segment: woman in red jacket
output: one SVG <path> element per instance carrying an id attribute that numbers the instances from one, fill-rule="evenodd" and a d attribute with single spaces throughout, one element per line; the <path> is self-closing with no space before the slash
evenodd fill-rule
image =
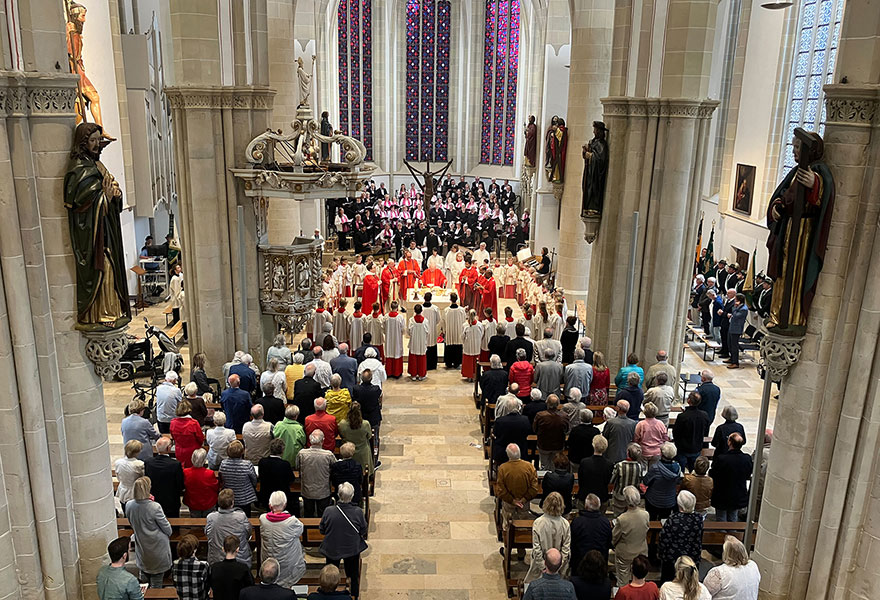
<path id="1" fill-rule="evenodd" d="M 205 439 L 201 426 L 191 415 L 192 405 L 185 399 L 178 404 L 175 417 L 170 424 L 170 431 L 174 442 L 176 458 L 184 468 L 192 466 L 191 456 L 193 451 L 203 446 Z"/>
<path id="2" fill-rule="evenodd" d="M 517 348 L 515 356 L 516 360 L 511 366 L 509 372 L 509 382 L 519 384 L 519 389 L 518 398 L 525 399 L 529 397 L 534 373 L 534 368 L 529 361 L 529 357 L 526 354 L 526 350 L 522 348 Z"/>
<path id="3" fill-rule="evenodd" d="M 200 447 L 191 454 L 192 466 L 184 469 L 184 482 L 185 490 L 182 502 L 189 508 L 191 517 L 204 517 L 216 507 L 220 488 L 219 481 L 215 472 L 205 467 L 207 452 Z"/>

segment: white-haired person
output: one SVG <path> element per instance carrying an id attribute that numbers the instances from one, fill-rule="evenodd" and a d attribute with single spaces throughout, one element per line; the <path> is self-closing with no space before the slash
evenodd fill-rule
<path id="1" fill-rule="evenodd" d="M 666 519 L 676 506 L 676 498 L 677 488 L 682 476 L 682 470 L 680 464 L 675 460 L 677 450 L 673 443 L 666 442 L 661 445 L 661 456 L 659 461 L 650 466 L 642 481 L 646 487 L 645 500 L 646 508 L 653 520 Z"/>
<path id="2" fill-rule="evenodd" d="M 268 361 L 267 369 L 261 373 L 258 385 L 258 390 L 264 390 L 267 383 L 273 384 L 273 395 L 280 400 L 286 400 L 286 395 L 287 379 L 285 373 L 286 365 L 282 367 L 280 362 L 276 357 Z"/>
<path id="3" fill-rule="evenodd" d="M 191 381 L 183 387 L 184 399 L 191 405 L 190 416 L 201 426 L 205 425 L 208 412 L 204 397 L 200 393 L 199 386 L 195 381 Z M 207 393 L 209 400 L 213 396 L 209 393 Z"/>
<path id="4" fill-rule="evenodd" d="M 699 582 L 699 571 L 695 562 L 688 556 L 680 556 L 675 562 L 675 580 L 664 583 L 660 590 L 660 600 L 713 600 L 705 585 Z"/>
<path id="5" fill-rule="evenodd" d="M 121 432 L 124 444 L 134 440 L 141 442 L 142 448 L 138 458 L 142 461 L 153 456 L 152 448 L 152 444 L 159 439 L 160 435 L 153 426 L 148 419 L 143 416 L 146 409 L 146 405 L 142 400 L 134 399 L 128 404 L 128 416 L 123 419 L 121 423 Z"/>
<path id="6" fill-rule="evenodd" d="M 384 383 L 387 379 L 387 373 L 379 358 L 378 349 L 371 347 L 365 350 L 364 354 L 365 358 L 358 366 L 358 379 L 362 382 L 362 375 L 365 370 L 370 370 L 372 374 L 371 383 L 381 389 Z"/>
<path id="7" fill-rule="evenodd" d="M 335 506 L 329 506 L 324 510 L 318 530 L 324 537 L 319 548 L 329 564 L 338 566 L 342 561 L 349 583 L 352 596 L 357 598 L 359 594 L 360 568 L 360 554 L 368 548 L 364 539 L 367 533 L 368 526 L 362 509 L 352 502 L 354 495 L 354 488 L 350 482 L 342 482 L 337 489 L 338 500 Z"/>
<path id="8" fill-rule="evenodd" d="M 292 364 L 292 355 L 290 350 L 287 346 L 284 334 L 277 334 L 274 339 L 273 344 L 267 351 L 266 363 L 269 364 L 273 358 L 278 359 L 278 369 L 284 371 L 288 365 Z"/>
<path id="9" fill-rule="evenodd" d="M 335 418 L 338 423 L 346 419 L 352 402 L 350 390 L 342 386 L 342 378 L 340 374 L 335 373 L 330 376 L 330 388 L 323 394 L 327 404 L 326 412 Z"/>
<path id="10" fill-rule="evenodd" d="M 155 394 L 157 423 L 160 434 L 169 434 L 171 421 L 176 417 L 176 410 L 178 403 L 182 400 L 183 395 L 180 389 L 177 385 L 178 381 L 178 374 L 174 371 L 169 371 L 165 373 L 164 380 L 157 386 Z"/>
<path id="11" fill-rule="evenodd" d="M 206 433 L 206 442 L 209 448 L 207 459 L 209 468 L 216 470 L 219 466 L 223 459 L 227 458 L 227 449 L 230 443 L 236 440 L 236 435 L 234 430 L 226 427 L 226 416 L 224 412 L 220 411 L 215 411 L 212 417 L 215 428 L 209 429 Z"/>
<path id="12" fill-rule="evenodd" d="M 134 499 L 134 485 L 137 479 L 144 476 L 144 462 L 138 458 L 142 448 L 142 443 L 137 440 L 130 440 L 124 444 L 124 452 L 125 456 L 120 458 L 115 462 L 114 467 L 116 475 L 118 481 L 118 485 L 115 496 L 119 503 L 120 510 L 125 506 L 128 501 Z"/>
<path id="13" fill-rule="evenodd" d="M 722 559 L 723 563 L 711 569 L 706 576 L 703 583 L 711 595 L 713 600 L 757 600 L 758 596 L 761 574 L 755 562 L 750 560 L 744 544 L 738 539 L 732 536 L 726 536 L 723 546 Z"/>
<path id="14" fill-rule="evenodd" d="M 664 522 L 659 541 L 659 556 L 661 560 L 661 582 L 671 581 L 675 575 L 674 562 L 680 556 L 689 556 L 694 560 L 695 564 L 699 564 L 702 546 L 703 516 L 695 512 L 696 500 L 695 496 L 688 491 L 684 490 L 678 493 L 677 500 L 678 511 L 672 513 Z"/>
<path id="15" fill-rule="evenodd" d="M 184 491 L 183 502 L 189 509 L 190 517 L 205 517 L 213 510 L 217 503 L 219 489 L 219 482 L 216 472 L 206 467 L 207 457 L 206 450 L 199 448 L 193 452 L 191 458 L 192 466 L 184 469 Z"/>
<path id="16" fill-rule="evenodd" d="M 150 478 L 145 476 L 135 480 L 133 498 L 125 504 L 125 513 L 133 530 L 137 542 L 135 546 L 135 561 L 140 572 L 141 580 L 154 588 L 161 588 L 165 573 L 172 567 L 172 558 L 170 546 L 171 527 L 161 506 L 152 500 L 150 491 L 152 484 Z"/>
<path id="17" fill-rule="evenodd" d="M 324 442 L 324 432 L 319 429 L 314 429 L 309 435 L 310 446 L 301 450 L 296 457 L 296 470 L 300 472 L 301 484 L 301 491 L 304 503 L 304 517 L 320 517 L 326 507 L 331 504 L 330 468 L 336 461 L 334 453 L 322 447 Z"/>
<path id="18" fill-rule="evenodd" d="M 545 565 L 545 554 L 548 549 L 554 548 L 560 551 L 562 559 L 558 572 L 564 577 L 568 576 L 570 569 L 569 565 L 571 540 L 570 525 L 568 520 L 563 516 L 565 506 L 562 496 L 557 492 L 552 492 L 545 498 L 542 506 L 544 513 L 533 522 L 531 561 L 529 569 L 524 579 L 524 583 L 528 584 L 540 577 Z"/>
<path id="19" fill-rule="evenodd" d="M 582 401 L 582 393 L 580 388 L 574 387 L 567 392 L 567 401 L 561 405 L 561 409 L 568 419 L 568 433 L 581 423 L 581 415 L 586 406 Z M 590 422 L 592 419 L 592 413 L 590 413 Z"/>
<path id="20" fill-rule="evenodd" d="M 234 596 L 237 600 L 297 600 L 298 597 L 295 592 L 287 588 L 290 586 L 283 587 L 278 583 L 281 570 L 279 561 L 274 558 L 265 559 L 259 569 L 260 583 L 246 587 L 241 590 L 240 595 Z"/>
<path id="21" fill-rule="evenodd" d="M 260 526 L 261 554 L 264 559 L 272 558 L 278 561 L 279 569 L 278 576 L 275 582 L 281 587 L 290 588 L 297 584 L 306 572 L 306 566 L 302 546 L 300 540 L 304 528 L 301 522 L 286 510 L 287 495 L 282 491 L 274 491 L 269 498 L 269 511 L 260 516 Z"/>
<path id="22" fill-rule="evenodd" d="M 614 548 L 615 559 L 615 571 L 618 587 L 622 587 L 628 584 L 632 577 L 631 568 L 634 557 L 648 554 L 647 535 L 650 528 L 650 518 L 647 512 L 640 507 L 641 497 L 637 488 L 630 485 L 623 488 L 622 495 L 628 509 L 612 521 L 612 544 Z"/>

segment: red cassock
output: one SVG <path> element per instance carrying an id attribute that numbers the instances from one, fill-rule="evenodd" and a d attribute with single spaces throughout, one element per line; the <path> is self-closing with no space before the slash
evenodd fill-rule
<path id="1" fill-rule="evenodd" d="M 474 286 L 477 280 L 478 272 L 475 267 L 470 267 L 462 270 L 460 277 L 459 283 L 461 287 L 461 294 L 462 305 L 470 308 L 474 308 Z"/>
<path id="2" fill-rule="evenodd" d="M 481 274 L 479 274 L 475 282 L 474 301 L 473 306 L 477 313 L 479 319 L 482 320 L 484 314 L 483 310 L 486 306 L 483 302 L 483 290 L 486 283 L 485 277 Z M 496 316 L 493 312 L 493 316 Z"/>
<path id="3" fill-rule="evenodd" d="M 381 301 L 382 311 L 384 314 L 384 308 L 389 299 L 389 295 L 391 290 L 391 280 L 397 278 L 397 270 L 392 266 L 387 266 L 382 270 L 381 277 Z"/>
<path id="4" fill-rule="evenodd" d="M 371 312 L 373 303 L 378 302 L 380 285 L 379 278 L 373 274 L 369 274 L 365 276 L 363 283 L 362 302 L 363 308 L 365 312 Z"/>
<path id="5" fill-rule="evenodd" d="M 434 268 L 429 268 L 423 273 L 422 280 L 425 285 L 442 287 L 446 287 L 446 279 L 441 270 Z"/>
<path id="6" fill-rule="evenodd" d="M 415 287 L 417 282 L 420 279 L 421 271 L 417 260 L 411 259 L 401 259 L 398 265 L 398 271 L 400 274 L 400 298 L 405 301 L 407 290 Z M 403 274 L 406 270 L 409 274 Z"/>
<path id="7" fill-rule="evenodd" d="M 498 314 L 497 297 L 496 282 L 494 278 L 487 279 L 484 279 L 482 283 L 482 308 L 491 308 L 492 310 L 493 317 L 497 318 Z"/>

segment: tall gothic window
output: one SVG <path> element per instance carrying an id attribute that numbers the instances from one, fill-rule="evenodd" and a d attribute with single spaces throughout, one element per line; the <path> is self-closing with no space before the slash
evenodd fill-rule
<path id="1" fill-rule="evenodd" d="M 448 161 L 448 135 L 450 48 L 450 20 L 451 6 L 449 0 L 406 0 L 406 84 L 405 103 L 406 125 L 406 160 L 429 161 Z"/>
<path id="2" fill-rule="evenodd" d="M 373 113 L 372 90 L 372 23 L 371 0 L 340 0 L 338 7 L 338 50 L 340 130 L 344 133 L 360 140 L 366 147 L 366 160 L 373 160 Z"/>
<path id="3" fill-rule="evenodd" d="M 514 156 L 516 97 L 519 49 L 520 9 L 519 0 L 486 0 L 486 9 L 482 99 L 482 118 L 480 163 L 496 165 L 512 165 Z"/>
<path id="4" fill-rule="evenodd" d="M 792 140 L 794 128 L 800 127 L 823 134 L 826 119 L 822 85 L 832 83 L 845 0 L 803 0 L 799 23 L 798 34 L 792 70 L 792 80 L 789 96 L 790 100 L 787 113 L 787 126 L 785 144 L 780 163 L 780 176 L 784 176 L 795 165 L 792 153 Z"/>

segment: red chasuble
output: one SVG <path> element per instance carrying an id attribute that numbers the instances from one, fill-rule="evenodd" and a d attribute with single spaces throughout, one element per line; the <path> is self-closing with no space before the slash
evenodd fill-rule
<path id="1" fill-rule="evenodd" d="M 415 287 L 420 278 L 421 273 L 418 262 L 413 259 L 401 259 L 398 265 L 398 271 L 400 274 L 400 298 L 404 301 L 408 290 Z"/>
<path id="2" fill-rule="evenodd" d="M 482 307 L 485 308 L 490 307 L 493 312 L 493 317 L 498 317 L 497 295 L 496 282 L 494 278 L 484 279 L 482 283 Z"/>
<path id="3" fill-rule="evenodd" d="M 362 306 L 371 311 L 373 303 L 378 302 L 379 294 L 379 289 L 380 283 L 378 277 L 371 273 L 365 276 L 363 283 L 362 302 Z"/>
<path id="4" fill-rule="evenodd" d="M 446 279 L 441 270 L 434 268 L 429 268 L 423 273 L 422 280 L 424 284 L 432 286 L 445 287 L 446 285 Z"/>

